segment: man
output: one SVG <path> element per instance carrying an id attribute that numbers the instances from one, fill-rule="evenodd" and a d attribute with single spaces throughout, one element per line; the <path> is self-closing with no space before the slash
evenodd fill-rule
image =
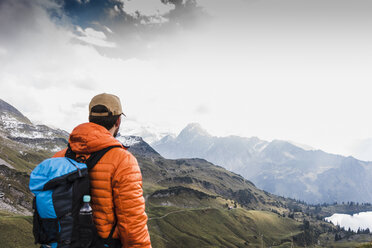
<path id="1" fill-rule="evenodd" d="M 99 236 L 103 238 L 109 237 L 111 230 L 114 228 L 113 238 L 116 243 L 122 243 L 118 247 L 127 248 L 132 247 L 151 248 L 151 244 L 147 226 L 147 216 L 145 212 L 145 202 L 143 197 L 142 184 L 142 176 L 136 158 L 121 145 L 115 138 L 119 130 L 123 113 L 120 100 L 117 96 L 104 93 L 93 97 L 89 105 L 89 123 L 85 123 L 78 126 L 74 129 L 70 135 L 69 142 L 71 149 L 79 156 L 87 157 L 92 153 L 103 149 L 110 146 L 122 146 L 108 151 L 100 160 L 89 173 L 91 186 L 91 195 L 92 199 L 91 204 L 93 211 L 93 217 Z M 61 157 L 65 155 L 66 149 L 57 153 L 53 157 Z"/>

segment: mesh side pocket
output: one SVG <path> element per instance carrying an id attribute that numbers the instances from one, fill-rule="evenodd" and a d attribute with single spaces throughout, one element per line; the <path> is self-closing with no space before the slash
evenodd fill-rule
<path id="1" fill-rule="evenodd" d="M 58 224 L 58 219 L 44 219 L 40 218 L 40 222 L 39 239 L 39 243 L 42 244 L 48 244 L 53 242 L 57 242 L 58 238 L 59 225 Z"/>

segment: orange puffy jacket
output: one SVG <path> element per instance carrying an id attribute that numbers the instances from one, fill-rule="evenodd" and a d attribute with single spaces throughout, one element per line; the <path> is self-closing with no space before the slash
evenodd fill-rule
<path id="1" fill-rule="evenodd" d="M 150 248 L 151 244 L 147 226 L 147 216 L 145 212 L 145 202 L 143 197 L 142 184 L 142 175 L 136 159 L 131 153 L 121 148 L 113 148 L 105 154 L 89 173 L 90 176 L 93 217 L 99 235 L 104 238 L 108 237 L 111 230 L 116 221 L 116 227 L 112 238 L 121 239 L 122 248 L 133 247 Z M 76 127 L 70 135 L 69 142 L 72 150 L 76 153 L 88 157 L 90 153 L 101 150 L 109 146 L 122 145 L 103 127 L 93 123 L 85 123 Z M 65 155 L 66 149 L 55 154 L 54 157 L 61 157 Z"/>

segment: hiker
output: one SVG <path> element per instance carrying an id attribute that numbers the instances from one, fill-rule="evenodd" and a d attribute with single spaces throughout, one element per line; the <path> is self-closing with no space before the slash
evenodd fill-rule
<path id="1" fill-rule="evenodd" d="M 112 247 L 128 248 L 133 247 L 150 248 L 151 244 L 147 226 L 147 216 L 145 212 L 145 202 L 143 197 L 142 182 L 142 176 L 136 158 L 122 146 L 120 142 L 115 139 L 120 127 L 121 121 L 121 115 L 124 115 L 119 98 L 115 95 L 103 93 L 93 97 L 89 105 L 89 123 L 84 123 L 77 126 L 70 135 L 69 140 L 69 146 L 78 158 L 88 158 L 90 154 L 101 150 L 110 146 L 119 146 L 108 151 L 89 172 L 90 184 L 91 206 L 93 210 L 93 218 L 98 234 L 102 238 L 107 238 L 111 235 L 115 245 Z M 54 157 L 64 157 L 67 149 L 55 153 Z"/>

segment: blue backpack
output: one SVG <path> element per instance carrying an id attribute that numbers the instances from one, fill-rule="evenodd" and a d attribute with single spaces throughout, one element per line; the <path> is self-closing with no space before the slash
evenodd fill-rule
<path id="1" fill-rule="evenodd" d="M 120 242 L 111 238 L 116 225 L 114 225 L 108 238 L 104 240 L 98 236 L 95 226 L 92 220 L 88 222 L 79 218 L 79 211 L 83 204 L 83 195 L 90 195 L 89 172 L 102 157 L 107 152 L 111 149 L 119 146 L 112 146 L 91 154 L 89 158 L 79 157 L 68 147 L 65 157 L 52 158 L 44 160 L 31 172 L 29 187 L 32 192 L 35 195 L 33 203 L 34 214 L 33 219 L 33 232 L 35 240 L 35 244 L 41 244 L 41 247 L 60 248 L 89 248 L 120 247 Z"/>

